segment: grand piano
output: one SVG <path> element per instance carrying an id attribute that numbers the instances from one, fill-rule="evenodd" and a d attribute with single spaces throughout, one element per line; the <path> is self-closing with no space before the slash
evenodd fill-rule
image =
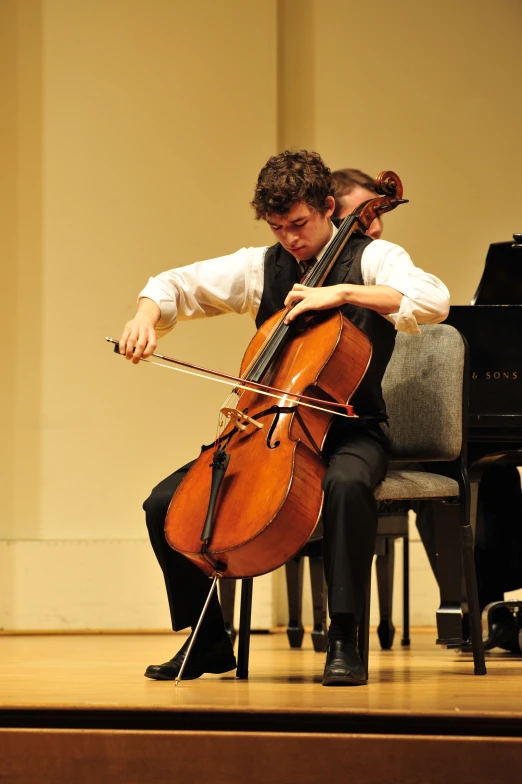
<path id="1" fill-rule="evenodd" d="M 470 411 L 468 436 L 471 455 L 508 450 L 522 445 L 522 234 L 515 234 L 513 242 L 494 243 L 490 246 L 481 280 L 470 306 L 452 306 L 447 322 L 457 328 L 467 339 L 470 350 L 471 377 L 470 382 Z"/>
<path id="2" fill-rule="evenodd" d="M 468 431 L 468 461 L 472 490 L 472 522 L 476 515 L 478 484 L 483 472 L 489 465 L 522 465 L 522 234 L 513 234 L 513 241 L 491 244 L 486 259 L 484 271 L 476 292 L 469 306 L 452 306 L 447 322 L 457 328 L 467 340 L 470 351 L 470 397 Z M 462 620 L 465 628 L 465 606 L 461 602 L 461 587 L 454 559 L 459 557 L 459 546 L 455 539 L 457 528 L 446 511 L 436 522 L 434 533 L 437 556 L 436 572 L 441 592 L 441 605 L 437 615 L 438 634 L 441 642 L 453 641 L 456 646 L 462 633 Z"/>

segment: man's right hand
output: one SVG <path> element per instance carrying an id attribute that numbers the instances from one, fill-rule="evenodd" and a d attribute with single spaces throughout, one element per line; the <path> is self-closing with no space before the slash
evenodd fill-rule
<path id="1" fill-rule="evenodd" d="M 161 316 L 159 307 L 153 302 L 147 299 L 142 299 L 135 317 L 126 324 L 119 341 L 119 353 L 135 364 L 139 363 L 140 359 L 145 359 L 152 355 L 156 347 L 157 341 L 155 326 Z"/>

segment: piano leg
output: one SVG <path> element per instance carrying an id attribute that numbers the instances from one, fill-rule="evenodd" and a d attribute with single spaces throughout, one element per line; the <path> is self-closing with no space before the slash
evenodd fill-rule
<path id="1" fill-rule="evenodd" d="M 308 542 L 308 547 L 312 593 L 313 615 L 313 621 L 314 625 L 311 636 L 314 650 L 319 653 L 326 652 L 327 648 L 327 587 L 324 572 L 323 560 L 322 541 Z"/>
<path id="2" fill-rule="evenodd" d="M 437 570 L 437 561 L 435 540 L 433 507 L 436 502 L 430 501 L 418 501 L 412 503 L 412 508 L 415 512 L 416 516 L 416 526 L 430 563 L 435 578 L 438 583 Z"/>
<path id="3" fill-rule="evenodd" d="M 236 584 L 236 580 L 230 579 L 223 579 L 218 582 L 219 594 L 225 627 L 233 646 L 236 638 L 236 631 L 234 625 L 234 613 Z"/>
<path id="4" fill-rule="evenodd" d="M 432 503 L 433 529 L 436 552 L 436 572 L 438 579 L 441 597 L 441 603 L 436 615 L 438 636 L 437 642 L 441 644 L 458 644 L 463 638 L 463 622 L 465 615 L 463 611 L 463 574 L 460 539 L 461 535 L 459 521 L 460 509 L 459 505 L 436 503 Z"/>
<path id="5" fill-rule="evenodd" d="M 395 542 L 394 537 L 377 537 L 376 556 L 376 566 L 380 614 L 380 621 L 377 632 L 382 649 L 387 650 L 392 648 L 395 630 L 392 620 L 393 592 Z"/>

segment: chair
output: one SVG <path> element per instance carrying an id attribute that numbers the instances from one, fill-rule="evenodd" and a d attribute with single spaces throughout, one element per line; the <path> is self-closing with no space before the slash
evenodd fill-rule
<path id="1" fill-rule="evenodd" d="M 392 462 L 386 478 L 376 489 L 375 496 L 378 501 L 429 500 L 458 505 L 459 515 L 461 554 L 464 574 L 475 675 L 486 674 L 473 551 L 473 533 L 471 525 L 470 486 L 466 464 L 467 421 L 468 415 L 468 353 L 465 341 L 458 331 L 448 324 L 422 326 L 420 337 L 410 337 L 400 332 L 397 336 L 396 347 L 383 380 L 383 390 L 388 410 L 393 461 L 411 463 L 438 463 L 451 464 L 455 478 L 420 470 L 394 470 Z M 364 664 L 368 668 L 369 630 L 369 595 L 359 633 L 359 645 Z"/>
<path id="2" fill-rule="evenodd" d="M 461 540 L 461 554 L 464 571 L 475 675 L 486 674 L 473 552 L 473 534 L 470 522 L 470 487 L 466 465 L 466 435 L 468 392 L 468 353 L 465 341 L 456 328 L 444 324 L 422 326 L 420 336 L 397 335 L 396 347 L 383 380 L 383 389 L 388 409 L 393 460 L 403 463 L 428 462 L 449 464 L 454 470 L 455 479 L 424 471 L 391 469 L 375 493 L 377 501 L 431 500 L 458 505 Z M 237 678 L 248 678 L 248 672 L 252 579 L 242 581 Z M 359 646 L 365 666 L 368 671 L 370 585 L 366 605 L 359 631 Z"/>

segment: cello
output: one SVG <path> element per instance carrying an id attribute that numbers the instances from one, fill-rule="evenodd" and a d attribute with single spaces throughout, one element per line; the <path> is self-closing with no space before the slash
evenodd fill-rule
<path id="1" fill-rule="evenodd" d="M 165 521 L 165 535 L 169 545 L 192 561 L 210 577 L 237 579 L 265 574 L 281 566 L 305 545 L 319 521 L 322 503 L 321 481 L 326 468 L 321 451 L 334 416 L 357 417 L 349 403 L 370 364 L 372 348 L 368 337 L 338 310 L 308 312 L 287 326 L 285 320 L 288 310 L 284 309 L 267 320 L 252 339 L 242 360 L 239 378 L 248 389 L 237 392 L 237 403 L 220 409 L 226 425 L 211 447 L 206 446 L 172 497 Z M 392 171 L 381 172 L 375 182 L 378 196 L 361 204 L 355 213 L 345 219 L 322 258 L 312 266 L 302 282 L 309 287 L 322 286 L 350 236 L 357 231 L 364 234 L 375 218 L 403 203 L 401 180 Z M 267 389 L 279 391 L 276 402 L 266 400 Z"/>

